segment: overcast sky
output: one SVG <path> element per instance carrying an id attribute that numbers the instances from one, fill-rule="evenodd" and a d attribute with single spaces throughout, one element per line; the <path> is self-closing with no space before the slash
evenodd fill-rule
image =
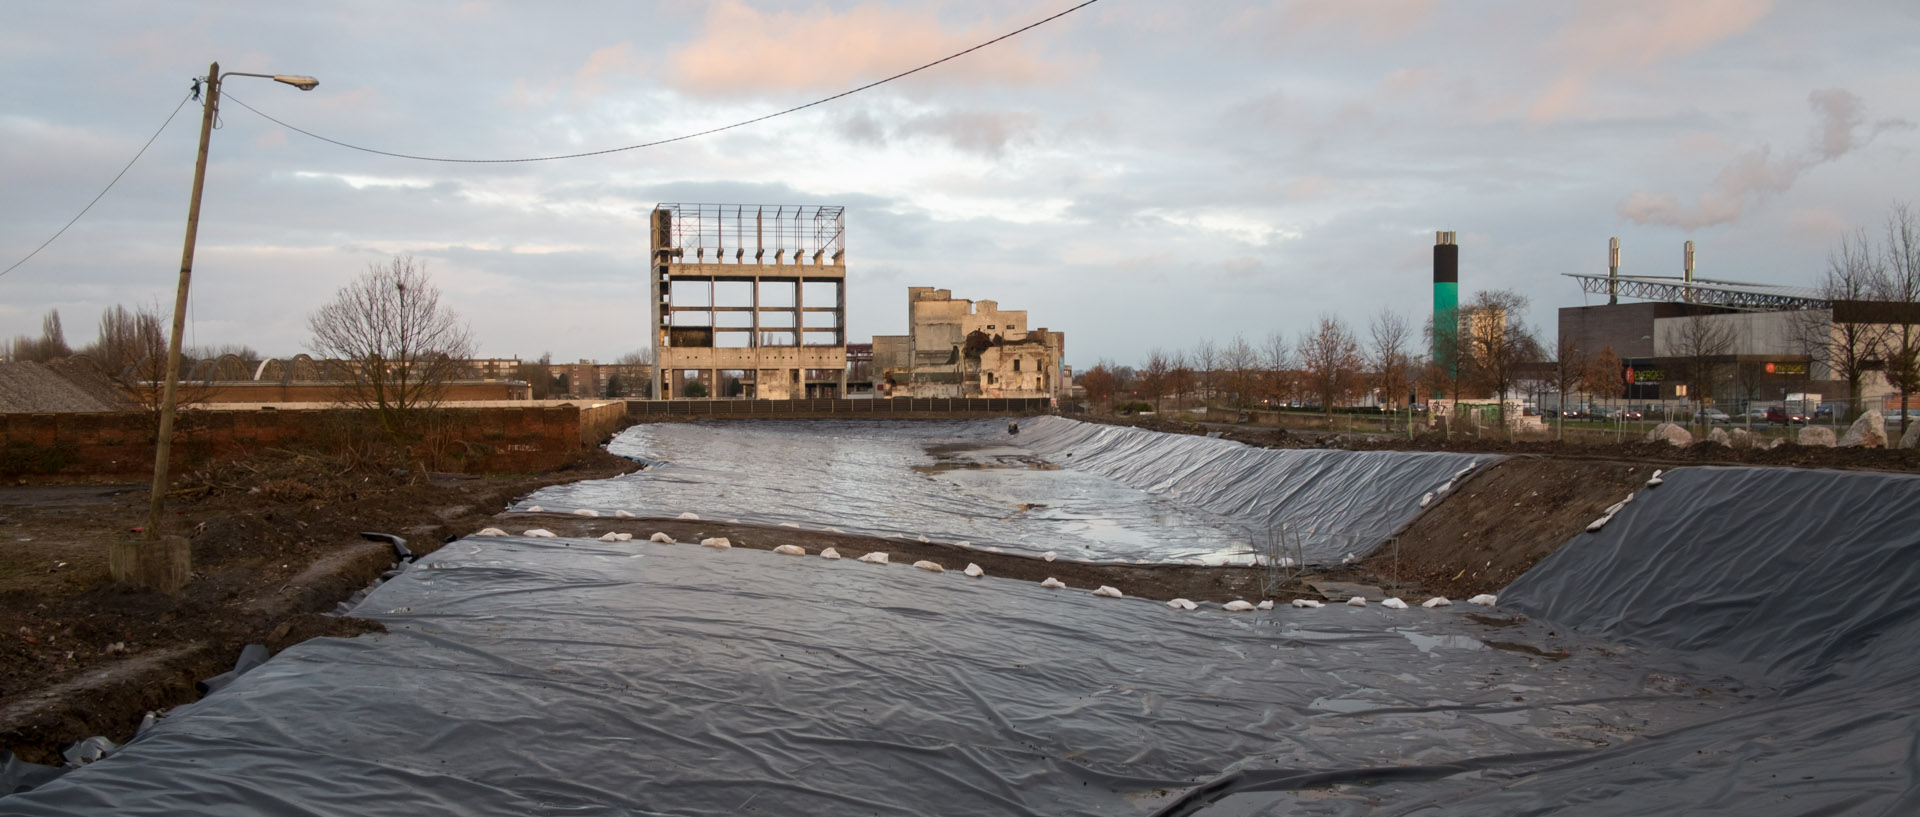
<path id="1" fill-rule="evenodd" d="M 1628 274 L 1678 274 L 1685 239 L 1697 241 L 1700 276 L 1808 286 L 1845 230 L 1879 227 L 1893 201 L 1920 199 L 1920 2 L 1733 0 L 1192 2 L 1104 0 L 1050 24 L 896 83 L 722 135 L 592 158 L 521 164 L 432 164 L 351 151 L 280 127 L 228 100 L 214 135 L 195 268 L 190 344 L 245 343 L 271 356 L 303 350 L 306 315 L 368 266 L 404 252 L 422 259 L 490 356 L 610 359 L 645 345 L 647 214 L 660 201 L 845 205 L 852 340 L 905 330 L 905 287 L 924 284 L 1030 311 L 1029 324 L 1067 332 L 1069 362 L 1138 361 L 1152 348 L 1189 348 L 1201 337 L 1296 335 L 1323 312 L 1360 326 L 1383 307 L 1423 321 L 1429 309 L 1433 231 L 1458 231 L 1462 292 L 1510 287 L 1532 300 L 1528 321 L 1551 333 L 1556 308 L 1593 302 L 1562 272 L 1605 272 L 1607 237 L 1621 236 Z M 316 75 L 311 94 L 259 79 L 229 78 L 227 93 L 287 123 L 342 141 L 399 153 L 507 159 L 619 147 L 737 122 L 849 89 L 1017 29 L 1078 2 L 357 2 L 8 2 L 0 13 L 0 269 L 32 250 L 81 209 L 158 128 L 213 59 L 230 71 Z M 91 340 L 100 310 L 115 303 L 172 303 L 200 116 L 190 102 L 114 190 L 62 238 L 0 281 L 0 336 L 37 332 L 42 313 L 58 307 L 74 345 Z"/>

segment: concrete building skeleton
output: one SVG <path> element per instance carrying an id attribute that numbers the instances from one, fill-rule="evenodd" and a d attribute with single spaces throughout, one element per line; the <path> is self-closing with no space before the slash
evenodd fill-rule
<path id="1" fill-rule="evenodd" d="M 682 398 L 695 382 L 707 396 L 776 399 L 843 396 L 846 388 L 844 208 L 831 206 L 659 204 L 651 215 L 650 322 L 654 361 L 651 393 L 661 399 Z"/>

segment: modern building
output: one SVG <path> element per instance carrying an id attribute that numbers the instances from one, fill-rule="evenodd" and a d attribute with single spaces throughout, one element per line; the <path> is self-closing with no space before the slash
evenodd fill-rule
<path id="1" fill-rule="evenodd" d="M 659 204 L 651 215 L 650 292 L 650 341 L 654 351 L 651 393 L 663 398 L 718 397 L 780 399 L 844 395 L 847 375 L 844 208 L 834 206 Z"/>
<path id="2" fill-rule="evenodd" d="M 1629 401 L 1686 400 L 1735 407 L 1781 403 L 1790 395 L 1810 395 L 1809 399 L 1845 400 L 1848 390 L 1840 371 L 1850 357 L 1860 363 L 1862 404 L 1878 408 L 1894 390 L 1884 377 L 1885 339 L 1899 324 L 1920 324 L 1920 310 L 1913 305 L 1859 300 L 1831 300 L 1810 289 L 1695 277 L 1693 242 L 1686 242 L 1681 276 L 1621 276 L 1616 238 L 1607 275 L 1569 273 L 1589 295 L 1606 295 L 1607 304 L 1559 309 L 1560 354 L 1586 360 L 1616 357 L 1621 365 L 1622 396 Z M 1636 303 L 1621 303 L 1622 298 L 1642 299 Z"/>
<path id="3" fill-rule="evenodd" d="M 874 390 L 881 396 L 912 397 L 955 397 L 1056 398 L 1064 395 L 1071 383 L 1063 369 L 1065 334 L 1041 328 L 1029 329 L 1025 310 L 1001 310 L 996 301 L 955 299 L 950 290 L 927 287 L 908 288 L 908 335 L 874 337 L 872 367 L 879 377 Z"/>

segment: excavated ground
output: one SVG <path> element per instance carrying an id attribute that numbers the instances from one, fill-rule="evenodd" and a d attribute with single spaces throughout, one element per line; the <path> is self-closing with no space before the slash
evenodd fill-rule
<path id="1" fill-rule="evenodd" d="M 985 552 L 940 544 L 700 521 L 597 518 L 498 512 L 514 499 L 546 485 L 614 476 L 635 469 L 633 462 L 596 450 L 566 468 L 539 475 L 480 478 L 370 474 L 321 459 L 276 454 L 194 475 L 171 507 L 178 529 L 192 534 L 195 580 L 179 598 L 116 587 L 106 579 L 106 544 L 144 522 L 144 485 L 20 485 L 0 487 L 0 746 L 35 762 L 58 762 L 59 747 L 90 735 L 125 740 L 144 714 L 194 700 L 194 682 L 230 668 L 243 644 L 264 642 L 277 651 L 306 638 L 377 630 L 376 622 L 319 616 L 392 565 L 390 548 L 358 539 L 357 531 L 378 530 L 407 536 L 414 552 L 429 552 L 448 540 L 494 525 L 515 534 L 540 526 L 565 536 L 664 532 L 693 548 L 704 537 L 725 536 L 737 547 L 768 548 L 791 543 L 814 553 L 831 546 L 850 559 L 880 549 L 895 562 L 933 561 L 952 571 L 977 562 L 989 575 L 1037 582 L 1051 576 L 1079 589 L 1109 584 L 1134 597 L 1220 601 L 1322 596 L 1310 582 L 1339 581 L 1370 585 L 1409 599 L 1494 592 L 1580 532 L 1607 507 L 1638 488 L 1656 468 L 1710 462 L 1920 470 L 1915 453 L 1789 449 L 1728 458 L 1726 452 L 1639 445 L 1540 451 L 1468 440 L 1453 446 L 1426 438 L 1403 447 L 1379 440 L 1336 439 L 1320 443 L 1327 447 L 1489 450 L 1518 455 L 1481 470 L 1400 533 L 1396 548 L 1384 547 L 1359 564 L 1295 576 L 1273 589 L 1263 569 L 1188 566 L 1092 565 Z M 1310 444 L 1298 436 L 1251 429 L 1224 435 L 1257 445 L 1298 447 Z"/>

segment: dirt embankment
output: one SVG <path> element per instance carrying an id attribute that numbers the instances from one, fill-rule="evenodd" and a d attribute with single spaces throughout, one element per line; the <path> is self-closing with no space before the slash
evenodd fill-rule
<path id="1" fill-rule="evenodd" d="M 319 615 L 381 575 L 395 562 L 392 547 L 359 539 L 360 530 L 401 534 L 415 553 L 432 552 L 448 539 L 476 531 L 514 499 L 544 485 L 625 474 L 638 466 L 631 461 L 594 450 L 562 469 L 532 476 L 470 477 L 369 474 L 323 458 L 282 455 L 231 464 L 182 479 L 184 495 L 169 502 L 169 528 L 191 536 L 194 578 L 179 597 L 113 585 L 107 576 L 107 544 L 145 523 L 148 493 L 144 485 L 19 485 L 0 487 L 0 746 L 35 762 L 57 762 L 60 746 L 96 734 L 124 741 L 145 712 L 196 700 L 195 682 L 230 669 L 244 644 L 264 643 L 277 651 L 312 636 L 356 634 L 380 628 L 376 622 Z"/>

